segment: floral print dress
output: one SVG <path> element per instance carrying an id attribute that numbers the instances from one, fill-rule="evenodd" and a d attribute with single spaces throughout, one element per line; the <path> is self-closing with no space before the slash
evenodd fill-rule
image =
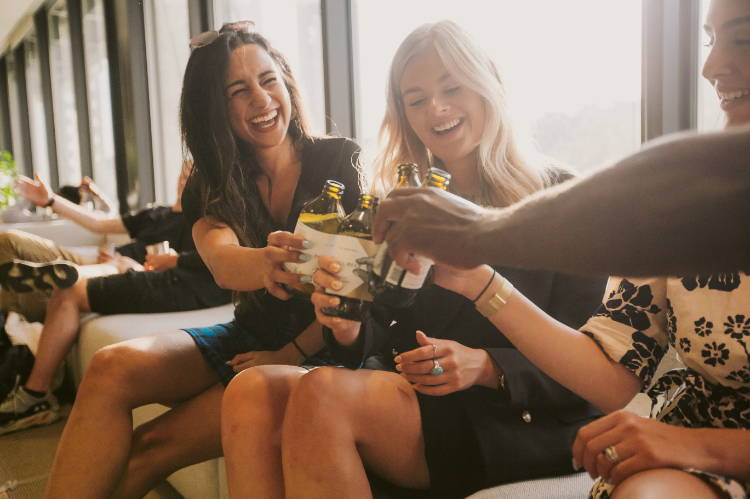
<path id="1" fill-rule="evenodd" d="M 636 279 L 610 278 L 605 295 L 605 302 L 580 330 L 593 338 L 610 358 L 616 360 L 640 378 L 652 402 L 651 416 L 669 424 L 695 428 L 713 428 L 750 429 L 750 299 L 750 275 L 743 272 L 684 277 Z M 746 499 L 750 493 L 750 483 L 695 470 L 687 470 L 712 484 L 724 497 Z M 667 372 L 654 381 L 655 370 L 670 345 L 686 367 Z M 591 491 L 591 498 L 608 498 L 613 487 L 600 479 Z"/>

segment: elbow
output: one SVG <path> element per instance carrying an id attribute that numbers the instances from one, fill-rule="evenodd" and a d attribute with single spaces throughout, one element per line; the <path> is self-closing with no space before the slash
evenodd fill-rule
<path id="1" fill-rule="evenodd" d="M 207 262 L 206 264 L 210 271 L 217 286 L 223 289 L 230 290 L 236 290 L 235 276 L 231 271 L 231 269 L 223 269 L 220 267 L 214 266 Z"/>

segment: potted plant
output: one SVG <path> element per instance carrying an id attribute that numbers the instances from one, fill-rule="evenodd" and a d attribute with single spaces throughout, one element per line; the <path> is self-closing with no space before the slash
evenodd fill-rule
<path id="1" fill-rule="evenodd" d="M 11 154 L 7 151 L 0 151 L 0 211 L 16 203 L 16 192 L 14 186 L 14 182 L 17 176 L 17 171 L 15 163 Z"/>

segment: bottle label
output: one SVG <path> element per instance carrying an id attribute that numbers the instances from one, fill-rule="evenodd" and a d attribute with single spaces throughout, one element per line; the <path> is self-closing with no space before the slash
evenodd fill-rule
<path id="1" fill-rule="evenodd" d="M 298 274 L 302 274 L 311 276 L 318 267 L 318 257 L 325 254 L 330 246 L 330 241 L 333 236 L 331 233 L 320 231 L 304 222 L 300 216 L 295 228 L 294 234 L 302 237 L 311 243 L 311 247 L 301 252 L 311 257 L 307 262 L 286 262 L 282 265 L 286 271 Z M 333 214 L 334 218 L 337 215 Z"/>
<path id="2" fill-rule="evenodd" d="M 372 262 L 379 246 L 369 240 L 351 236 L 320 231 L 299 219 L 293 233 L 303 237 L 312 243 L 312 247 L 301 252 L 312 257 L 306 262 L 285 262 L 283 266 L 286 271 L 299 274 L 312 275 L 318 267 L 318 257 L 324 255 L 331 256 L 337 259 L 341 264 L 342 269 L 338 275 L 343 284 L 342 290 L 325 289 L 327 293 L 368 301 L 372 301 L 372 297 L 369 291 L 369 274 L 372 267 Z"/>
<path id="3" fill-rule="evenodd" d="M 338 274 L 339 280 L 344 284 L 340 290 L 326 289 L 326 293 L 367 301 L 372 301 L 372 296 L 369 291 L 369 276 L 372 269 L 373 261 L 379 246 L 369 240 L 342 234 L 337 234 L 332 236 L 330 249 L 327 254 L 337 259 L 341 264 L 342 269 Z"/>
<path id="4" fill-rule="evenodd" d="M 414 256 L 420 264 L 420 272 L 416 274 L 407 271 L 400 266 L 387 255 L 387 243 L 383 243 L 380 247 L 374 261 L 373 265 L 374 273 L 379 277 L 385 274 L 384 281 L 395 286 L 399 286 L 407 289 L 418 290 L 422 287 L 429 271 L 434 262 L 426 257 L 416 255 Z"/>

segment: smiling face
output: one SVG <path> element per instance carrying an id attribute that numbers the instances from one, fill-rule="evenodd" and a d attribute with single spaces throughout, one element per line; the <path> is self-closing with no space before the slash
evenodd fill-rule
<path id="1" fill-rule="evenodd" d="M 414 132 L 424 145 L 449 168 L 452 163 L 467 160 L 479 146 L 485 121 L 485 108 L 483 100 L 478 93 L 460 84 L 448 70 L 434 47 L 429 47 L 415 54 L 406 65 L 400 81 L 399 88 L 407 121 Z"/>
<path id="2" fill-rule="evenodd" d="M 712 0 L 704 27 L 708 38 L 707 42 L 710 47 L 710 53 L 704 64 L 703 75 L 714 87 L 720 100 L 720 105 L 727 118 L 727 124 L 730 126 L 750 123 L 750 2 L 743 0 Z"/>
<path id="3" fill-rule="evenodd" d="M 290 97 L 281 72 L 269 54 L 261 47 L 255 44 L 245 44 L 233 50 L 230 56 L 227 76 L 225 80 L 225 91 L 231 127 L 236 136 L 256 149 L 274 148 L 289 139 L 287 133 L 291 117 L 291 104 Z"/>

